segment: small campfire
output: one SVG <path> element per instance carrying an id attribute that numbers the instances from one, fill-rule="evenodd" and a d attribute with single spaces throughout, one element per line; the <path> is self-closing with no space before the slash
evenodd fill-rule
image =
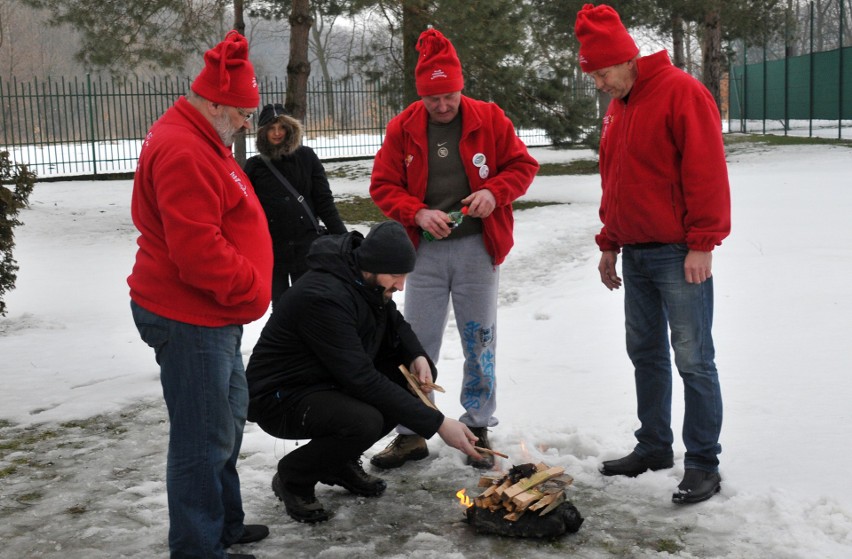
<path id="1" fill-rule="evenodd" d="M 512 467 L 505 476 L 484 475 L 480 478 L 479 487 L 485 488 L 482 493 L 471 500 L 464 490 L 458 491 L 457 496 L 466 509 L 466 520 L 479 532 L 515 537 L 552 538 L 578 531 L 584 520 L 579 512 L 567 499 L 565 489 L 573 482 L 573 478 L 565 473 L 562 467 L 549 467 L 544 463 L 535 464 L 529 463 Z"/>

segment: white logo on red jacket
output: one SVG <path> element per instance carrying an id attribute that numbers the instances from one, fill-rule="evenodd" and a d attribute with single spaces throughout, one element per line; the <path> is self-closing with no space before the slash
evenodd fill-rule
<path id="1" fill-rule="evenodd" d="M 606 115 L 603 119 L 601 135 L 601 140 L 605 140 L 608 127 L 610 126 L 613 120 L 613 115 Z"/>
<path id="2" fill-rule="evenodd" d="M 247 188 L 241 179 L 235 171 L 231 171 L 230 176 L 241 190 L 244 197 L 248 197 Z"/>

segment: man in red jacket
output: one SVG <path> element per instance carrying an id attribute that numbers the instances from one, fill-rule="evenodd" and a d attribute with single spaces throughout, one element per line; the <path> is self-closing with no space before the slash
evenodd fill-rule
<path id="1" fill-rule="evenodd" d="M 143 340 L 155 350 L 170 422 L 166 480 L 170 519 L 169 544 L 172 559 L 250 558 L 254 556 L 224 552 L 231 544 L 258 541 L 269 533 L 264 525 L 245 525 L 236 465 L 248 408 L 248 390 L 240 348 L 242 325 L 261 317 L 269 306 L 271 290 L 272 248 L 264 213 L 250 182 L 232 155 L 231 146 L 238 131 L 248 126 L 259 102 L 255 72 L 248 58 L 248 43 L 242 35 L 231 31 L 222 42 L 205 54 L 205 64 L 186 97 L 182 97 L 153 125 L 145 139 L 136 170 L 131 207 L 133 220 L 140 233 L 135 265 L 128 279 L 133 317 Z"/>
<path id="2" fill-rule="evenodd" d="M 722 401 L 711 332 L 713 309 L 712 251 L 730 232 L 730 195 L 719 113 L 713 98 L 701 83 L 672 65 L 665 50 L 643 58 L 615 11 L 610 6 L 586 4 L 578 15 L 575 26 L 582 69 L 594 79 L 598 89 L 609 94 L 612 99 L 603 121 L 599 157 L 603 194 L 599 213 L 604 226 L 595 240 L 603 253 L 598 267 L 602 283 L 612 291 L 623 284 L 616 270 L 617 254 L 621 251 L 624 280 L 627 352 L 634 365 L 640 427 L 635 433 L 638 443 L 627 457 L 603 462 L 602 474 L 632 476 L 673 466 L 671 418 L 672 375 L 669 330 L 677 368 L 684 384 L 685 406 L 683 430 L 685 474 L 671 500 L 679 504 L 704 501 L 720 490 L 719 462 Z"/>
<path id="3" fill-rule="evenodd" d="M 453 45 L 438 31 L 430 28 L 419 37 L 417 48 L 419 55 L 415 75 L 419 99 L 388 123 L 385 140 L 375 159 L 370 189 L 372 198 L 385 215 L 401 223 L 418 250 L 416 268 L 408 279 L 404 313 L 431 359 L 438 360 L 451 298 L 465 358 L 461 398 L 465 412 L 459 419 L 471 428 L 482 446 L 488 447 L 487 429 L 496 425 L 496 319 L 499 267 L 513 245 L 512 202 L 526 192 L 539 167 L 516 134 L 512 123 L 497 105 L 464 97 L 462 68 Z M 402 428 L 399 436 L 370 462 L 380 468 L 394 468 L 429 455 L 425 439 Z M 474 467 L 491 468 L 494 458 L 486 453 L 483 460 L 468 460 Z M 459 224 L 448 215 L 465 207 L 467 214 Z M 435 241 L 421 240 L 427 232 Z"/>

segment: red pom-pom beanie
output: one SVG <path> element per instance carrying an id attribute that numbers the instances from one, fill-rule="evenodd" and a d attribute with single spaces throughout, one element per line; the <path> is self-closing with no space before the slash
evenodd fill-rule
<path id="1" fill-rule="evenodd" d="M 440 95 L 460 91 L 464 88 L 464 83 L 461 64 L 453 46 L 447 38 L 438 31 L 430 28 L 425 31 L 420 35 L 416 48 L 419 54 L 415 71 L 416 87 L 419 96 Z"/>
<path id="2" fill-rule="evenodd" d="M 575 33 L 580 43 L 579 58 L 581 69 L 586 73 L 626 62 L 638 55 L 639 50 L 634 41 L 625 28 L 617 12 L 609 6 L 602 4 L 596 7 L 592 4 L 585 4 L 578 14 L 575 24 Z"/>
<path id="3" fill-rule="evenodd" d="M 257 107 L 260 101 L 257 81 L 252 63 L 248 59 L 248 43 L 244 36 L 235 31 L 230 31 L 222 42 L 206 52 L 204 56 L 205 66 L 190 86 L 193 92 L 210 101 L 224 105 L 242 108 Z"/>

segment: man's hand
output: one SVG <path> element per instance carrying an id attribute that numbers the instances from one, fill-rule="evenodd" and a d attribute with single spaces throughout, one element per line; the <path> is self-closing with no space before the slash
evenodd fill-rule
<path id="1" fill-rule="evenodd" d="M 619 289 L 622 283 L 622 279 L 617 275 L 616 269 L 617 257 L 617 252 L 612 250 L 602 252 L 600 261 L 598 267 L 602 283 L 610 290 Z"/>
<path id="2" fill-rule="evenodd" d="M 443 239 L 450 235 L 452 230 L 448 224 L 452 221 L 447 214 L 440 210 L 428 209 L 424 208 L 419 210 L 415 215 L 414 219 L 417 226 L 423 230 L 428 232 L 436 239 Z"/>
<path id="3" fill-rule="evenodd" d="M 496 200 L 493 194 L 487 189 L 481 189 L 461 200 L 461 204 L 469 206 L 468 215 L 477 218 L 486 218 L 492 213 L 496 206 Z"/>
<path id="4" fill-rule="evenodd" d="M 478 439 L 470 430 L 467 426 L 456 420 L 445 417 L 443 422 L 438 430 L 438 434 L 446 444 L 461 451 L 475 460 L 483 460 L 482 456 L 474 449 L 474 444 Z"/>
<path id="5" fill-rule="evenodd" d="M 712 276 L 712 252 L 706 252 L 693 250 L 689 250 L 685 259 L 684 266 L 685 279 L 687 283 L 701 284 Z"/>
<path id="6" fill-rule="evenodd" d="M 419 382 L 421 391 L 425 394 L 431 393 L 434 380 L 432 376 L 431 368 L 427 359 L 423 356 L 419 356 L 410 363 L 409 370 Z"/>

